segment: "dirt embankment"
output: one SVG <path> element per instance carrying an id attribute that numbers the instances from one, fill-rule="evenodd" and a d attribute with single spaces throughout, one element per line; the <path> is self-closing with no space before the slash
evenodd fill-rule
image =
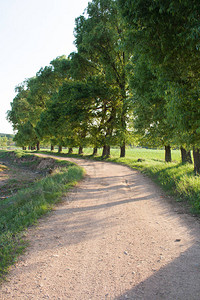
<path id="1" fill-rule="evenodd" d="M 69 193 L 64 202 L 57 206 L 50 216 L 43 218 L 37 227 L 29 231 L 30 246 L 27 252 L 11 271 L 8 281 L 3 284 L 0 290 L 0 299 L 6 300 L 13 299 L 47 299 L 100 300 L 104 299 L 115 300 L 129 299 L 160 300 L 166 299 L 177 300 L 199 300 L 200 290 L 200 225 L 198 221 L 186 214 L 177 214 L 176 209 L 173 205 L 169 204 L 162 191 L 146 177 L 129 168 L 109 163 L 70 159 L 72 161 L 84 167 L 88 175 L 83 182 Z"/>
<path id="2" fill-rule="evenodd" d="M 14 152 L 8 152 L 4 157 L 0 157 L 0 199 L 2 199 L 13 195 L 20 189 L 28 187 L 40 178 L 53 171 L 57 166 L 55 160 L 51 158 L 40 158 L 33 155 L 29 155 L 23 156 L 18 158 Z"/>

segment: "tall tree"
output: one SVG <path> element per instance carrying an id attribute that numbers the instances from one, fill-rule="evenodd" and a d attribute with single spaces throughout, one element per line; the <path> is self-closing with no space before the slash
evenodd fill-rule
<path id="1" fill-rule="evenodd" d="M 30 92 L 30 90 L 27 86 L 27 81 L 22 84 L 16 87 L 16 90 L 17 94 L 13 100 L 11 104 L 11 110 L 7 112 L 7 118 L 13 125 L 13 129 L 18 132 L 15 136 L 14 140 L 16 141 L 18 145 L 24 147 L 30 145 L 28 146 L 33 146 L 34 142 L 36 145 L 38 142 L 37 136 L 33 127 L 30 121 L 31 115 L 35 114 L 34 113 L 34 106 L 30 105 L 28 101 L 28 97 Z"/>
<path id="2" fill-rule="evenodd" d="M 30 132 L 30 127 L 32 133 L 29 134 L 29 138 L 31 144 L 35 142 L 39 151 L 39 143 L 42 139 L 46 138 L 43 133 L 38 127 L 37 125 L 40 119 L 41 113 L 46 109 L 47 105 L 54 93 L 56 93 L 63 82 L 66 78 L 70 67 L 69 64 L 69 60 L 64 57 L 66 56 L 61 56 L 51 61 L 50 66 L 41 69 L 37 72 L 36 76 L 28 79 L 21 85 L 19 85 L 16 89 L 17 94 L 13 101 L 11 105 L 11 109 L 8 113 L 8 120 L 13 123 L 14 130 L 18 131 L 16 138 L 19 142 L 19 139 L 28 142 L 27 139 L 22 139 L 23 133 Z M 33 141 L 30 140 L 32 137 Z"/>
<path id="3" fill-rule="evenodd" d="M 194 146 L 194 166 L 196 172 L 200 172 L 199 139 L 199 128 L 196 121 L 199 117 L 198 107 L 200 71 L 199 19 L 200 3 L 198 0 L 189 1 L 163 0 L 158 1 L 150 0 L 148 2 L 141 0 L 136 1 L 124 0 L 118 0 L 124 19 L 129 27 L 129 40 L 135 50 L 135 45 L 137 45 L 137 53 L 142 54 L 151 66 L 151 70 L 156 73 L 159 78 L 164 84 L 166 97 L 165 101 L 169 103 L 167 115 L 174 116 L 170 118 L 173 126 L 176 127 L 178 133 L 181 137 L 190 147 Z M 187 118 L 187 112 L 190 112 L 191 118 Z M 193 137 L 193 142 L 191 139 L 191 133 Z"/>
<path id="4" fill-rule="evenodd" d="M 143 56 L 136 55 L 132 57 L 132 71 L 130 77 L 130 85 L 132 92 L 132 98 L 134 114 L 134 121 L 135 133 L 139 135 L 140 145 L 144 146 L 155 147 L 165 147 L 165 161 L 170 163 L 171 159 L 171 150 L 170 146 L 172 142 L 173 133 L 174 129 L 173 126 L 167 117 L 166 101 L 165 101 L 163 85 L 159 81 L 155 73 L 152 72 L 151 67 L 144 59 Z"/>
<path id="5" fill-rule="evenodd" d="M 75 34 L 75 42 L 79 54 L 84 58 L 91 62 L 93 67 L 104 76 L 107 83 L 113 87 L 113 104 L 110 111 L 111 113 L 107 125 L 110 123 L 108 127 L 106 140 L 104 141 L 111 140 L 115 124 L 120 124 L 121 131 L 121 139 L 120 143 L 121 149 L 121 156 L 125 155 L 126 132 L 127 130 L 126 117 L 128 108 L 126 99 L 127 94 L 126 66 L 128 59 L 128 57 L 125 52 L 123 46 L 126 29 L 119 13 L 116 1 L 110 0 L 94 0 L 88 4 L 86 17 L 83 15 L 76 19 Z"/>

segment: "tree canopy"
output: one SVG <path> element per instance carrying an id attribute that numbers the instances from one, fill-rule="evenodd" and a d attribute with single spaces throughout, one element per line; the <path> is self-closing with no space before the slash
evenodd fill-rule
<path id="1" fill-rule="evenodd" d="M 28 79 L 16 88 L 17 93 L 11 105 L 11 109 L 8 113 L 8 119 L 13 123 L 13 127 L 16 132 L 15 139 L 20 146 L 31 146 L 45 140 L 54 145 L 73 147 L 78 147 L 81 153 L 84 146 L 103 147 L 103 155 L 108 156 L 110 147 L 115 145 L 121 148 L 120 156 L 125 156 L 125 146 L 136 139 L 140 146 L 163 147 L 169 152 L 170 147 L 179 147 L 188 151 L 193 149 L 194 155 L 194 168 L 196 172 L 200 172 L 200 81 L 200 42 L 199 18 L 200 4 L 199 0 L 172 1 L 168 0 L 92 0 L 88 5 L 84 13 L 75 20 L 75 27 L 74 31 L 76 50 L 67 57 L 61 56 L 51 61 L 49 66 L 40 69 L 34 77 Z M 171 159 L 169 154 L 166 161 Z"/>

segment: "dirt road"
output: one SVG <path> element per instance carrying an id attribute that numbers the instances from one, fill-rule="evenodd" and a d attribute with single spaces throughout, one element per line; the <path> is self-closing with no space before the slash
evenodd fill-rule
<path id="1" fill-rule="evenodd" d="M 4 283 L 0 290 L 0 299 L 46 299 L 101 300 L 140 299 L 150 300 L 163 299 L 170 299 L 191 300 L 200 299 L 200 225 L 196 219 L 186 214 L 180 214 L 176 206 L 171 205 L 160 190 L 147 178 L 137 172 L 126 167 L 109 163 L 88 161 L 77 159 L 70 159 L 85 168 L 88 175 L 77 187 L 70 192 L 64 200 L 49 216 L 42 219 L 37 227 L 30 230 L 28 237 L 31 241 L 27 252 L 12 269 L 8 281 Z"/>

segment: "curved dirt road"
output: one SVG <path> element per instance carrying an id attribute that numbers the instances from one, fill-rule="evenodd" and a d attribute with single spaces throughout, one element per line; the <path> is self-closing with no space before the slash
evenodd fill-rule
<path id="1" fill-rule="evenodd" d="M 198 221 L 188 215 L 177 213 L 177 207 L 172 206 L 164 197 L 162 193 L 150 180 L 139 173 L 126 167 L 109 163 L 88 161 L 77 159 L 68 159 L 84 167 L 88 175 L 79 185 L 68 194 L 63 203 L 59 204 L 49 216 L 43 218 L 35 228 L 31 228 L 28 237 L 31 241 L 30 246 L 26 253 L 12 269 L 8 281 L 4 283 L 0 289 L 0 299 L 54 299 L 93 300 L 107 299 L 111 300 L 128 299 L 143 299 L 147 300 L 164 299 L 170 299 L 191 300 L 200 299 L 200 227 Z"/>

